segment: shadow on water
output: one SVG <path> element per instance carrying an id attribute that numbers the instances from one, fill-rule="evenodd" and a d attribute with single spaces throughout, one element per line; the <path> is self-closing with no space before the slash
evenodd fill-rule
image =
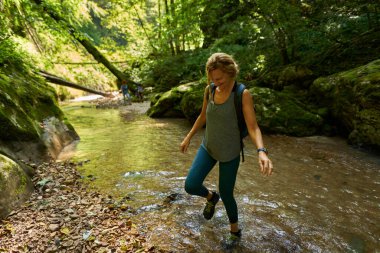
<path id="1" fill-rule="evenodd" d="M 220 243 L 227 235 L 229 227 L 225 210 L 221 202 L 217 205 L 216 213 L 212 221 L 206 221 L 201 215 L 205 200 L 184 193 L 183 185 L 189 167 L 202 140 L 202 132 L 193 139 L 188 154 L 180 154 L 178 145 L 192 126 L 184 119 L 152 119 L 139 112 L 127 108 L 100 110 L 94 108 L 69 105 L 62 109 L 81 137 L 81 141 L 77 144 L 73 159 L 79 161 L 91 160 L 82 167 L 83 175 L 95 179 L 90 184 L 98 189 L 117 198 L 123 198 L 132 209 L 136 223 L 144 229 L 151 243 L 159 248 L 176 252 L 377 252 L 380 248 L 380 158 L 355 149 L 347 145 L 343 139 L 316 136 L 316 137 L 301 138 L 282 136 L 264 136 L 264 140 L 268 148 L 275 167 L 275 174 L 270 178 L 259 175 L 255 147 L 246 140 L 246 162 L 242 163 L 238 175 L 235 191 L 243 237 L 239 246 L 232 251 L 224 250 Z M 217 189 L 218 168 L 214 168 L 204 183 L 211 189 Z"/>

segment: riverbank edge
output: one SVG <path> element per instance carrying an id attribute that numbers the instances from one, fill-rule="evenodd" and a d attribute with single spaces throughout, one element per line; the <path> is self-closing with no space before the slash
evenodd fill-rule
<path id="1" fill-rule="evenodd" d="M 0 221 L 0 252 L 163 252 L 148 243 L 143 231 L 139 231 L 133 221 L 133 215 L 128 211 L 129 207 L 115 200 L 110 196 L 104 196 L 89 187 L 84 181 L 77 169 L 79 165 L 69 161 L 63 162 L 56 162 L 52 161 L 38 166 L 34 165 L 36 173 L 32 180 L 35 189 L 28 201 L 18 209 L 13 211 L 4 219 Z"/>

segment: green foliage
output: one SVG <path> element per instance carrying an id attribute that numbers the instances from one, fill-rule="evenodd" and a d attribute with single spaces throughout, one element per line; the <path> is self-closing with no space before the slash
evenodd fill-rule
<path id="1" fill-rule="evenodd" d="M 189 51 L 179 55 L 163 57 L 160 60 L 145 62 L 141 69 L 140 76 L 145 86 L 154 86 L 157 91 L 166 91 L 182 83 L 198 80 L 204 75 L 204 65 L 209 55 L 210 50 L 202 50 L 198 49 L 198 50 Z"/>
<path id="2" fill-rule="evenodd" d="M 20 71 L 18 67 L 10 67 L 2 71 L 5 73 L 0 74 L 0 128 L 2 140 L 37 140 L 43 131 L 40 124 L 43 120 L 50 116 L 54 116 L 59 119 L 63 117 L 62 113 L 56 104 L 57 100 L 55 92 L 52 87 L 43 82 L 40 78 L 30 73 Z"/>
<path id="3" fill-rule="evenodd" d="M 206 60 L 214 53 L 219 52 L 224 52 L 233 56 L 237 62 L 240 69 L 239 80 L 244 81 L 248 81 L 253 78 L 252 74 L 258 75 L 263 69 L 265 61 L 264 56 L 260 55 L 254 57 L 254 50 L 250 47 L 246 47 L 234 44 L 230 45 L 219 43 L 208 49 L 199 49 L 185 52 L 179 55 L 163 57 L 159 60 L 153 61 L 146 61 L 140 68 L 139 76 L 142 83 L 147 86 L 154 86 L 158 92 L 162 91 L 166 91 L 179 84 L 204 79 L 206 78 L 205 69 Z M 251 54 L 253 56 L 246 57 Z"/>
<path id="4" fill-rule="evenodd" d="M 31 57 L 28 54 L 28 53 L 21 49 L 19 45 L 7 34 L 0 31 L 0 71 L 1 73 L 1 67 L 5 69 L 11 66 L 16 68 L 20 71 L 24 71 L 33 68 Z"/>
<path id="5" fill-rule="evenodd" d="M 64 71 L 51 63 L 74 59 L 78 61 L 93 60 L 83 48 L 70 34 L 74 28 L 76 38 L 86 38 L 94 44 L 112 61 L 125 61 L 117 66 L 134 80 L 141 82 L 148 86 L 156 86 L 157 90 L 164 91 L 181 83 L 204 78 L 204 65 L 208 57 L 213 53 L 222 51 L 233 55 L 238 62 L 241 70 L 239 78 L 244 81 L 251 81 L 263 74 L 266 70 L 284 64 L 299 62 L 305 63 L 319 53 L 327 50 L 337 44 L 346 47 L 353 37 L 366 32 L 380 24 L 379 4 L 372 1 L 359 0 L 349 1 L 320 0 L 316 1 L 256 0 L 218 0 L 214 1 L 198 0 L 175 1 L 153 0 L 145 1 L 93 0 L 46 0 L 42 1 L 12 0 L 3 0 L 0 6 L 3 15 L 0 16 L 0 64 L 5 65 L 12 61 L 14 66 L 21 66 L 31 61 L 19 46 L 20 37 L 27 38 L 35 45 L 41 56 L 38 61 L 34 60 L 32 65 L 41 66 L 43 61 L 47 70 L 55 68 L 63 72 L 70 72 L 71 79 L 80 82 L 96 82 L 89 70 L 98 72 L 103 76 L 112 75 L 104 68 L 99 66 L 91 67 L 65 66 Z M 49 9 L 65 21 L 60 23 L 47 14 Z M 77 51 L 75 55 L 69 55 L 72 51 Z M 102 88 L 112 82 L 98 86 Z"/>

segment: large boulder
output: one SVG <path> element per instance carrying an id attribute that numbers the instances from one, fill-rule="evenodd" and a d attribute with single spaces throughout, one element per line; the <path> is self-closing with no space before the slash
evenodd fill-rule
<path id="1" fill-rule="evenodd" d="M 67 121 L 59 107 L 57 101 L 57 96 L 53 88 L 47 84 L 44 80 L 25 70 L 15 69 L 8 70 L 0 69 L 0 186 L 0 218 L 4 217 L 13 209 L 23 203 L 28 197 L 33 188 L 30 180 L 32 173 L 27 174 L 24 171 L 28 170 L 21 160 L 38 163 L 56 158 L 63 148 L 79 138 L 73 127 Z"/>
<path id="2" fill-rule="evenodd" d="M 207 86 L 204 84 L 199 84 L 192 89 L 191 92 L 187 92 L 184 94 L 180 104 L 184 116 L 192 123 L 194 123 L 201 111 L 203 102 L 205 87 Z"/>
<path id="3" fill-rule="evenodd" d="M 10 73 L 0 72 L 0 152 L 16 159 L 29 160 L 35 162 L 45 161 L 51 158 L 56 158 L 58 154 L 66 145 L 79 138 L 74 129 L 65 118 L 57 103 L 57 96 L 53 88 L 43 80 L 32 74 L 13 70 Z"/>
<path id="4" fill-rule="evenodd" d="M 307 67 L 303 65 L 297 64 L 293 64 L 295 65 L 289 65 L 284 68 L 281 72 L 279 76 L 277 81 L 277 85 L 279 90 L 282 90 L 284 86 L 292 85 L 293 84 L 302 88 L 307 88 L 311 85 L 313 78 L 314 80 L 313 72 Z"/>
<path id="5" fill-rule="evenodd" d="M 314 135 L 320 132 L 324 122 L 322 117 L 318 114 L 307 110 L 307 106 L 288 93 L 276 91 L 268 88 L 253 87 L 249 90 L 253 97 L 254 101 L 257 120 L 261 129 L 265 132 L 270 133 L 276 133 L 297 136 L 307 136 Z"/>
<path id="6" fill-rule="evenodd" d="M 0 218 L 4 217 L 10 213 L 13 209 L 19 206 L 28 199 L 30 195 L 34 188 L 29 176 L 23 169 L 20 165 L 15 162 L 4 155 L 0 154 Z"/>
<path id="7" fill-rule="evenodd" d="M 184 84 L 174 88 L 164 93 L 160 96 L 156 95 L 155 97 L 159 99 L 151 100 L 151 106 L 147 112 L 148 115 L 153 118 L 166 117 L 184 117 L 181 107 L 181 101 L 184 94 L 192 91 L 194 87 L 200 84 L 197 82 L 191 82 L 193 83 Z"/>
<path id="8" fill-rule="evenodd" d="M 310 88 L 311 94 L 315 96 L 322 106 L 329 107 L 333 116 L 336 120 L 341 133 L 345 133 L 348 137 L 349 142 L 353 144 L 359 145 L 380 147 L 380 60 L 376 60 L 368 64 L 351 70 L 338 73 L 327 77 L 319 78 L 315 80 Z"/>
<path id="9" fill-rule="evenodd" d="M 309 68 L 304 65 L 300 64 L 292 64 L 281 67 L 278 67 L 273 69 L 269 72 L 252 82 L 254 86 L 270 88 L 279 91 L 283 90 L 285 86 L 294 85 L 303 89 L 307 89 L 315 78 L 313 72 Z"/>

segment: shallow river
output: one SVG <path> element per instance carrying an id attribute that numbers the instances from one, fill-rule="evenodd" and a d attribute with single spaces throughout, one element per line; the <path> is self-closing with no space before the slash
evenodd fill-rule
<path id="1" fill-rule="evenodd" d="M 242 242 L 233 252 L 380 252 L 380 157 L 350 147 L 341 138 L 317 137 L 299 138 L 275 135 L 263 137 L 275 167 L 274 176 L 264 177 L 259 173 L 257 159 L 253 144 L 246 140 L 246 160 L 239 169 L 235 191 L 235 195 L 239 209 L 239 219 L 243 233 Z M 179 144 L 192 126 L 184 119 L 152 119 L 128 106 L 120 109 L 98 109 L 71 104 L 63 107 L 64 112 L 81 137 L 73 158 L 76 162 L 90 160 L 81 167 L 82 173 L 95 188 L 118 199 L 123 198 L 130 209 L 134 222 L 144 230 L 151 243 L 159 248 L 176 252 L 225 252 L 220 242 L 226 237 L 229 228 L 228 221 L 223 204 L 219 202 L 213 219 L 209 222 L 203 219 L 202 214 L 204 199 L 187 195 L 183 188 L 185 178 L 189 167 L 202 139 L 202 132 L 193 138 L 188 154 L 179 153 Z M 216 166 L 204 183 L 211 189 L 217 189 L 218 170 Z"/>

